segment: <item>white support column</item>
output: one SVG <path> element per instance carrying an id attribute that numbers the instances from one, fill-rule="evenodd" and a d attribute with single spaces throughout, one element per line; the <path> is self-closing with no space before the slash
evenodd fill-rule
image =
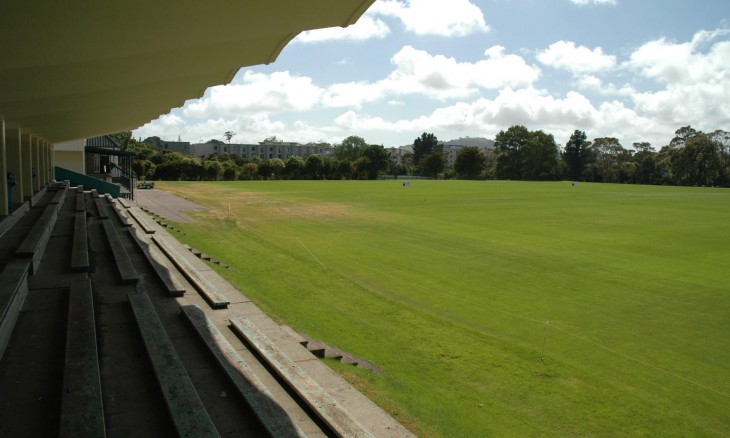
<path id="1" fill-rule="evenodd" d="M 44 187 L 48 185 L 50 181 L 50 172 L 48 156 L 48 146 L 46 140 L 39 140 L 40 158 L 40 163 L 43 170 L 42 175 L 43 173 L 42 186 Z"/>
<path id="2" fill-rule="evenodd" d="M 32 158 L 32 147 L 31 147 L 33 138 L 30 132 L 25 132 L 21 132 L 21 152 L 22 174 L 22 198 L 24 199 L 32 197 L 34 193 L 32 171 L 33 167 Z"/>
<path id="3" fill-rule="evenodd" d="M 4 120 L 0 120 L 0 170 L 2 173 L 2 178 L 0 181 L 0 216 L 7 216 L 9 213 L 8 205 L 7 180 L 6 175 L 7 169 L 6 165 L 7 161 L 6 155 L 5 132 L 5 124 Z"/>
<path id="4" fill-rule="evenodd" d="M 33 182 L 33 194 L 38 193 L 41 189 L 41 178 L 42 170 L 40 166 L 39 153 L 39 143 L 40 141 L 38 137 L 31 137 L 31 151 L 32 167 L 36 175 Z"/>
<path id="5" fill-rule="evenodd" d="M 48 145 L 48 149 L 49 165 L 52 179 L 56 179 L 55 170 L 55 151 L 54 153 L 55 145 L 50 143 Z"/>
<path id="6" fill-rule="evenodd" d="M 23 170 L 21 164 L 21 128 L 5 128 L 6 161 L 6 172 L 12 172 L 15 178 L 15 186 L 10 188 L 8 197 L 12 199 L 13 204 L 22 204 L 24 200 L 22 194 L 22 182 Z M 9 209 L 12 210 L 12 206 L 9 205 Z"/>

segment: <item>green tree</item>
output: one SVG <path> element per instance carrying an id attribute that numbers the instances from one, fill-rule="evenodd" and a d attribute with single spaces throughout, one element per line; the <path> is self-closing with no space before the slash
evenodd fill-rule
<path id="1" fill-rule="evenodd" d="M 417 167 L 421 164 L 421 160 L 438 148 L 438 138 L 433 134 L 424 132 L 421 136 L 415 139 L 413 145 L 413 165 Z"/>
<path id="2" fill-rule="evenodd" d="M 454 169 L 460 179 L 478 179 L 485 167 L 486 161 L 486 157 L 478 147 L 465 147 L 459 151 L 455 160 Z"/>
<path id="3" fill-rule="evenodd" d="M 205 172 L 206 178 L 209 180 L 218 181 L 223 172 L 223 168 L 222 164 L 218 161 L 210 160 L 212 161 L 207 161 L 205 167 L 206 167 Z"/>
<path id="4" fill-rule="evenodd" d="M 288 179 L 301 179 L 304 173 L 305 164 L 304 160 L 298 156 L 293 156 L 286 160 L 284 171 L 284 176 Z"/>
<path id="5" fill-rule="evenodd" d="M 245 164 L 241 167 L 241 171 L 239 175 L 239 179 L 253 180 L 258 177 L 258 164 L 254 162 L 250 162 Z"/>
<path id="6" fill-rule="evenodd" d="M 120 150 L 124 151 L 129 150 L 130 146 L 134 141 L 132 134 L 132 131 L 122 131 L 110 135 L 110 137 L 114 139 L 120 146 Z"/>
<path id="7" fill-rule="evenodd" d="M 364 150 L 367 146 L 366 141 L 361 137 L 353 135 L 344 139 L 341 144 L 334 146 L 334 153 L 336 158 L 340 160 L 345 160 L 354 161 L 361 157 Z"/>
<path id="8" fill-rule="evenodd" d="M 591 146 L 595 159 L 596 166 L 600 175 L 599 181 L 613 183 L 626 182 L 625 175 L 621 170 L 625 168 L 624 164 L 632 161 L 632 152 L 622 147 L 618 139 L 611 137 L 595 138 Z"/>
<path id="9" fill-rule="evenodd" d="M 323 179 L 324 175 L 325 164 L 325 160 L 323 156 L 319 154 L 313 154 L 306 157 L 304 164 L 304 171 L 308 178 L 314 180 Z"/>
<path id="10" fill-rule="evenodd" d="M 231 140 L 236 134 L 235 132 L 231 131 L 226 131 L 224 134 L 224 138 L 225 138 L 228 144 L 230 144 Z"/>
<path id="11" fill-rule="evenodd" d="M 350 179 L 353 177 L 354 169 L 353 163 L 350 160 L 344 159 L 337 161 L 336 172 L 340 179 Z"/>
<path id="12" fill-rule="evenodd" d="M 495 164 L 496 178 L 501 179 L 513 179 L 517 180 L 522 178 L 522 170 L 524 150 L 530 139 L 530 134 L 527 128 L 521 125 L 515 125 L 510 127 L 507 131 L 500 131 L 495 137 L 494 153 L 496 162 Z"/>
<path id="13" fill-rule="evenodd" d="M 570 180 L 581 180 L 586 166 L 590 159 L 590 142 L 588 142 L 584 131 L 575 130 L 566 144 L 562 155 L 562 159 L 565 163 L 567 167 L 567 175 Z"/>
<path id="14" fill-rule="evenodd" d="M 381 172 L 386 172 L 390 165 L 390 158 L 388 153 L 382 145 L 369 145 L 364 148 L 361 157 L 365 162 L 363 169 L 368 179 L 376 179 Z"/>
<path id="15" fill-rule="evenodd" d="M 558 161 L 559 153 L 557 145 L 552 134 L 547 134 L 541 130 L 529 132 L 528 141 L 523 147 L 521 168 L 521 179 L 530 180 L 552 180 L 558 178 Z"/>
<path id="16" fill-rule="evenodd" d="M 657 171 L 657 166 L 656 162 L 657 154 L 649 142 L 636 142 L 632 145 L 635 151 L 633 155 L 633 160 L 636 166 L 635 181 L 633 182 L 640 184 L 657 184 L 660 180 L 660 175 Z"/>
<path id="17" fill-rule="evenodd" d="M 684 142 L 684 146 L 674 150 L 670 158 L 670 164 L 676 183 L 684 185 L 709 186 L 714 185 L 721 175 L 723 171 L 723 166 L 722 159 L 720 154 L 721 146 L 718 142 L 711 139 L 708 135 L 700 133 L 689 138 Z"/>
<path id="18" fill-rule="evenodd" d="M 224 180 L 231 181 L 238 179 L 238 166 L 231 160 L 227 160 L 222 162 L 223 169 L 222 176 Z"/>
<path id="19" fill-rule="evenodd" d="M 423 157 L 421 161 L 420 167 L 422 175 L 437 178 L 439 173 L 443 172 L 446 166 L 446 158 L 441 151 L 437 149 Z"/>
<path id="20" fill-rule="evenodd" d="M 670 147 L 675 148 L 679 148 L 683 147 L 687 140 L 702 133 L 696 130 L 689 125 L 688 126 L 682 127 L 675 131 L 675 136 L 670 142 Z"/>

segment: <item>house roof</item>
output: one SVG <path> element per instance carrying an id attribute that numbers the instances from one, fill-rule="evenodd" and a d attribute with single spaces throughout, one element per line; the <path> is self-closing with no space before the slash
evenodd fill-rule
<path id="1" fill-rule="evenodd" d="M 86 139 L 85 144 L 86 148 L 92 147 L 113 148 L 118 149 L 121 147 L 114 139 L 107 135 L 99 136 Z"/>
<path id="2" fill-rule="evenodd" d="M 72 2 L 8 2 L 0 15 L 0 116 L 10 128 L 21 128 L 49 142 L 54 143 L 136 128 L 192 98 L 201 97 L 207 87 L 230 82 L 240 67 L 272 63 L 290 40 L 304 30 L 353 24 L 375 0 L 248 0 L 170 1 L 154 0 L 131 0 L 123 2 L 102 2 L 85 0 Z"/>

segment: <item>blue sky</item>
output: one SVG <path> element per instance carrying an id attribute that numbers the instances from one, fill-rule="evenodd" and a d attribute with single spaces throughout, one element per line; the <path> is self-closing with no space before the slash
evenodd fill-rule
<path id="1" fill-rule="evenodd" d="M 730 130 L 730 4 L 725 0 L 438 0 L 378 0 L 354 26 L 305 32 L 289 44 L 272 65 L 242 68 L 229 85 L 209 88 L 202 98 L 190 101 L 133 132 L 136 137 L 158 136 L 164 139 L 196 142 L 222 138 L 225 131 L 235 131 L 234 143 L 255 143 L 273 135 L 284 141 L 339 143 L 349 135 L 360 135 L 369 143 L 388 147 L 410 144 L 423 132 L 434 133 L 441 141 L 468 136 L 493 138 L 500 131 L 517 124 L 551 133 L 562 146 L 576 128 L 585 131 L 589 138 L 616 136 L 626 148 L 639 141 L 649 141 L 657 150 L 669 142 L 677 128 L 688 125 L 704 131 Z"/>

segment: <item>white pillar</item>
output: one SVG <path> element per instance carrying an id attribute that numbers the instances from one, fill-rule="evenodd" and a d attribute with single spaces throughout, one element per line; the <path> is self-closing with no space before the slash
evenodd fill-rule
<path id="1" fill-rule="evenodd" d="M 7 191 L 7 182 L 6 175 L 7 169 L 6 165 L 7 161 L 6 156 L 5 131 L 5 124 L 4 120 L 0 120 L 0 170 L 2 173 L 0 181 L 0 216 L 7 216 L 9 213 Z"/>
<path id="2" fill-rule="evenodd" d="M 41 178 L 42 170 L 40 166 L 39 153 L 39 143 L 40 141 L 38 137 L 31 137 L 31 151 L 32 167 L 36 175 L 33 182 L 33 194 L 38 193 L 41 189 Z"/>
<path id="3" fill-rule="evenodd" d="M 21 134 L 21 154 L 22 176 L 22 198 L 24 199 L 32 197 L 34 193 L 32 171 L 33 167 L 32 158 L 32 147 L 31 147 L 33 138 L 30 132 L 24 131 Z"/>
<path id="4" fill-rule="evenodd" d="M 21 128 L 5 128 L 5 134 L 6 172 L 12 172 L 15 178 L 15 186 L 9 188 L 9 192 L 12 196 L 8 195 L 12 200 L 13 204 L 22 204 L 23 200 L 22 191 L 22 182 L 23 170 L 21 164 Z M 9 210 L 13 207 L 9 205 Z"/>

